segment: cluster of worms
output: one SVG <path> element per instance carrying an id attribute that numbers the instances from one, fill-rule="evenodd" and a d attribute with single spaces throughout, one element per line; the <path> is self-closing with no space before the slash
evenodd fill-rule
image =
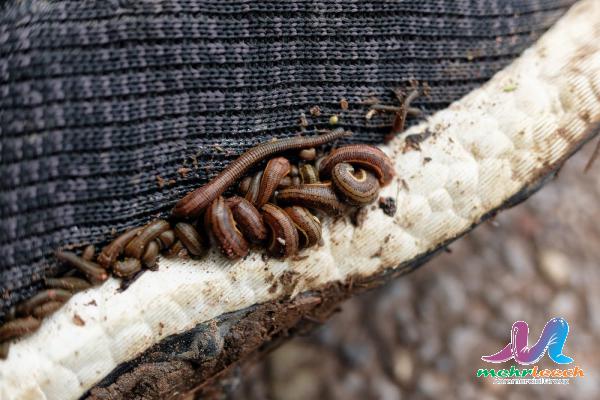
<path id="1" fill-rule="evenodd" d="M 86 246 L 80 254 L 62 249 L 54 253 L 57 261 L 72 267 L 64 277 L 45 279 L 45 288 L 27 300 L 11 308 L 0 330 L 0 359 L 8 355 L 9 341 L 35 331 L 40 327 L 42 319 L 56 311 L 76 293 L 107 280 L 110 275 L 132 281 L 143 269 L 156 269 L 159 254 L 168 257 L 179 256 L 202 257 L 214 242 L 228 259 L 244 258 L 252 247 L 263 247 L 270 256 L 280 258 L 292 257 L 302 249 L 314 246 L 321 241 L 321 222 L 319 218 L 322 214 L 339 216 L 371 203 L 378 197 L 379 189 L 390 182 L 395 172 L 391 160 L 377 147 L 361 144 L 348 145 L 336 148 L 326 155 L 317 152 L 319 146 L 350 136 L 350 132 L 339 129 L 312 136 L 302 136 L 269 141 L 249 149 L 205 185 L 189 193 L 176 203 L 170 218 L 153 220 L 144 226 L 128 229 L 98 252 L 93 245 Z M 392 112 L 395 116 L 390 135 L 403 131 L 406 115 L 418 115 L 420 111 L 409 106 L 419 92 L 414 88 L 397 107 L 380 105 L 376 99 L 372 103 L 366 119 L 379 112 Z M 250 176 L 245 175 L 265 159 L 267 165 Z M 295 152 L 296 165 L 280 154 Z M 230 191 L 237 184 L 237 194 L 226 198 L 222 195 Z"/>

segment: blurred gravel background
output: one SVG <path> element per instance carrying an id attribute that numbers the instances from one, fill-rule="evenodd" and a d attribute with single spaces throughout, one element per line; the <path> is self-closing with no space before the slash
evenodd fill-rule
<path id="1" fill-rule="evenodd" d="M 412 274 L 344 303 L 340 312 L 310 336 L 294 339 L 272 353 L 261 363 L 247 367 L 229 380 L 234 389 L 229 398 L 249 400 L 267 399 L 288 400 L 313 399 L 537 399 L 597 399 L 600 394 L 600 158 L 586 174 L 582 172 L 596 145 L 594 140 L 567 163 L 557 178 L 525 203 L 501 214 L 451 246 L 451 253 L 443 254 Z M 530 343 L 537 340 L 546 321 L 555 316 L 562 316 L 569 322 L 570 331 L 564 351 L 586 372 L 586 377 L 571 381 L 571 385 L 493 385 L 491 379 L 475 378 L 477 369 L 495 367 L 480 360 L 480 356 L 495 353 L 508 343 L 512 323 L 519 319 L 527 321 L 530 327 Z M 553 368 L 554 364 L 545 356 L 539 366 Z"/>

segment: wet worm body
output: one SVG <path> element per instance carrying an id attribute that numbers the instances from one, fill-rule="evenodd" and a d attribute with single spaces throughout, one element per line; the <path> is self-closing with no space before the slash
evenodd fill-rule
<path id="1" fill-rule="evenodd" d="M 113 266 L 113 273 L 117 276 L 123 278 L 127 278 L 131 277 L 135 274 L 141 270 L 141 263 L 140 259 L 134 258 L 125 258 L 127 259 L 117 261 Z"/>
<path id="2" fill-rule="evenodd" d="M 238 190 L 239 194 L 243 196 L 248 192 L 252 178 L 248 176 L 246 177 L 240 181 L 238 188 Z"/>
<path id="3" fill-rule="evenodd" d="M 259 243 L 265 240 L 267 236 L 267 229 L 264 223 L 263 218 L 259 211 L 247 200 L 239 196 L 235 196 L 226 200 L 226 203 L 230 208 L 237 226 L 242 233 L 250 242 Z"/>
<path id="4" fill-rule="evenodd" d="M 97 264 L 91 261 L 88 261 L 82 258 L 71 252 L 59 251 L 54 254 L 58 260 L 67 263 L 72 266 L 79 270 L 88 276 L 92 279 L 98 281 L 103 281 L 107 279 L 108 275 L 107 271 Z"/>
<path id="5" fill-rule="evenodd" d="M 24 318 L 19 318 L 6 323 L 0 327 L 0 341 L 8 340 L 34 331 L 38 329 L 42 321 L 32 317 L 26 317 Z"/>
<path id="6" fill-rule="evenodd" d="M 229 164 L 223 171 L 207 184 L 189 193 L 182 199 L 178 202 L 172 212 L 174 216 L 184 218 L 191 218 L 198 217 L 202 211 L 236 181 L 253 165 L 275 154 L 289 150 L 313 147 L 350 135 L 350 133 L 345 131 L 333 131 L 320 135 L 305 137 L 296 137 L 283 139 L 260 144 L 247 151 L 238 158 Z"/>
<path id="7" fill-rule="evenodd" d="M 39 292 L 35 295 L 17 307 L 17 312 L 22 315 L 30 315 L 34 308 L 49 301 L 58 301 L 63 303 L 69 300 L 72 295 L 72 293 L 63 289 L 47 289 Z"/>
<path id="8" fill-rule="evenodd" d="M 298 206 L 285 207 L 284 210 L 291 219 L 299 233 L 300 247 L 304 248 L 311 247 L 316 244 L 321 240 L 321 235 L 322 231 L 321 224 L 318 218 L 310 213 L 306 208 Z"/>
<path id="9" fill-rule="evenodd" d="M 247 242 L 237 228 L 231 211 L 225 202 L 223 197 L 219 196 L 210 206 L 206 213 L 205 220 L 205 224 L 213 234 L 216 239 L 223 254 L 230 259 L 234 259 L 247 256 L 249 248 Z"/>
<path id="10" fill-rule="evenodd" d="M 31 313 L 34 317 L 38 319 L 42 319 L 47 316 L 51 314 L 60 308 L 65 303 L 58 301 L 49 301 L 34 308 Z"/>
<path id="11" fill-rule="evenodd" d="M 268 253 L 275 257 L 282 258 L 289 257 L 297 253 L 299 248 L 299 238 L 297 230 L 292 220 L 284 210 L 279 207 L 269 203 L 261 208 L 265 222 L 269 228 L 270 232 L 270 239 L 267 247 Z"/>
<path id="12" fill-rule="evenodd" d="M 309 164 L 305 164 L 300 168 L 300 172 L 301 182 L 305 184 L 311 184 L 319 182 L 319 177 L 316 168 Z"/>
<path id="13" fill-rule="evenodd" d="M 129 230 L 122 234 L 114 240 L 109 244 L 103 248 L 100 254 L 97 259 L 98 263 L 105 268 L 109 268 L 113 264 L 123 251 L 124 247 L 144 229 L 143 227 L 138 227 Z"/>
<path id="14" fill-rule="evenodd" d="M 173 230 L 167 230 L 159 235 L 157 239 L 160 244 L 161 249 L 166 249 L 171 247 L 174 243 L 176 239 L 176 238 L 175 234 Z"/>
<path id="15" fill-rule="evenodd" d="M 95 255 L 95 248 L 94 246 L 90 244 L 91 245 L 86 246 L 83 251 L 82 254 L 82 258 L 88 261 L 92 261 Z"/>
<path id="16" fill-rule="evenodd" d="M 331 182 L 308 184 L 302 184 L 298 186 L 281 190 L 277 196 L 277 202 L 283 205 L 299 205 L 308 208 L 317 209 L 333 215 L 339 215 L 347 210 L 347 206 L 339 200 L 332 186 Z"/>
<path id="17" fill-rule="evenodd" d="M 355 170 L 353 166 L 347 163 L 339 163 L 333 168 L 332 175 L 332 181 L 336 190 L 347 202 L 353 205 L 360 206 L 368 204 L 374 201 L 378 194 L 380 187 L 377 178 L 369 172 L 363 169 Z"/>
<path id="18" fill-rule="evenodd" d="M 131 257 L 137 259 L 141 258 L 147 245 L 161 234 L 171 228 L 167 221 L 158 219 L 151 222 L 136 236 L 125 246 L 124 253 L 127 257 Z"/>
<path id="19" fill-rule="evenodd" d="M 290 173 L 290 162 L 285 158 L 281 157 L 277 157 L 270 160 L 267 164 L 264 170 L 260 183 L 258 196 L 255 205 L 259 208 L 269 201 L 276 189 L 282 179 Z"/>
<path id="20" fill-rule="evenodd" d="M 316 157 L 316 150 L 313 146 L 312 148 L 304 149 L 299 152 L 299 155 L 300 159 L 307 161 L 311 161 L 315 159 Z"/>
<path id="21" fill-rule="evenodd" d="M 67 290 L 74 293 L 84 290 L 92 286 L 89 282 L 83 279 L 75 277 L 64 277 L 62 278 L 50 278 L 46 279 L 46 285 L 51 288 Z"/>
<path id="22" fill-rule="evenodd" d="M 156 239 L 151 242 L 148 245 L 141 260 L 143 265 L 148 268 L 155 268 L 159 254 L 161 249 L 161 245 L 158 239 Z"/>
<path id="23" fill-rule="evenodd" d="M 392 179 L 394 175 L 394 169 L 390 159 L 385 153 L 378 148 L 373 146 L 357 144 L 359 145 L 350 145 L 338 148 L 333 151 L 321 162 L 319 172 L 321 179 L 326 179 L 330 178 L 334 166 L 342 162 L 360 166 L 374 172 L 382 185 L 387 185 Z"/>
<path id="24" fill-rule="evenodd" d="M 245 199 L 246 199 L 253 204 L 257 204 L 259 194 L 260 186 L 263 174 L 262 170 L 256 173 L 252 178 L 249 184 L 248 189 L 245 194 Z"/>
<path id="25" fill-rule="evenodd" d="M 191 224 L 180 222 L 175 225 L 175 233 L 177 237 L 186 248 L 190 254 L 196 256 L 200 256 L 205 253 L 207 249 L 204 238 L 200 234 Z"/>

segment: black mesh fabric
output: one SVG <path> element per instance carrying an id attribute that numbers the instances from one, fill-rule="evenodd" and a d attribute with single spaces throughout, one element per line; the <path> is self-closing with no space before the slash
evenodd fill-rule
<path id="1" fill-rule="evenodd" d="M 340 112 L 340 125 L 355 132 L 351 141 L 380 142 L 386 130 L 375 126 L 389 122 L 389 116 L 365 120 L 366 107 L 358 103 L 373 95 L 385 103 L 394 104 L 391 89 L 406 87 L 411 78 L 430 84 L 431 96 L 419 98 L 414 105 L 431 114 L 480 85 L 529 46 L 564 13 L 574 0 L 422 0 L 388 1 L 328 0 L 252 1 L 248 0 L 82 1 L 12 1 L 0 4 L 0 306 L 2 315 L 9 306 L 39 290 L 43 277 L 56 274 L 58 268 L 52 261 L 52 252 L 60 245 L 107 241 L 113 232 L 143 223 L 158 215 L 166 215 L 177 199 L 212 176 L 244 149 L 269 138 L 295 135 L 301 130 L 298 121 L 302 111 L 307 115 L 309 129 L 327 127 L 329 116 Z M 313 105 L 321 106 L 322 116 L 312 118 L 308 111 Z M 351 108 L 341 113 L 340 98 L 348 99 Z M 182 166 L 193 169 L 185 178 L 177 172 Z M 161 188 L 157 183 L 157 174 L 168 183 Z"/>

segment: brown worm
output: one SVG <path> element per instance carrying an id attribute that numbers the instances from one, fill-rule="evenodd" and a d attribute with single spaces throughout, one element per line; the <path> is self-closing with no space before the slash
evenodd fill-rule
<path id="1" fill-rule="evenodd" d="M 47 316 L 53 313 L 64 305 L 64 303 L 59 301 L 49 301 L 34 308 L 31 313 L 35 318 L 42 319 Z"/>
<path id="2" fill-rule="evenodd" d="M 330 214 L 338 215 L 347 210 L 347 206 L 340 201 L 332 187 L 331 181 L 326 183 L 306 184 L 302 184 L 298 186 L 285 189 L 279 191 L 276 198 L 278 203 L 284 205 L 298 205 L 309 208 L 318 209 Z"/>
<path id="3" fill-rule="evenodd" d="M 125 232 L 118 237 L 109 244 L 103 248 L 97 259 L 98 263 L 105 268 L 109 268 L 116 260 L 122 252 L 124 247 L 135 237 L 142 231 L 143 227 L 138 227 L 129 230 Z"/>
<path id="4" fill-rule="evenodd" d="M 148 268 L 154 268 L 156 265 L 159 253 L 160 253 L 161 245 L 158 239 L 156 239 L 151 242 L 148 245 L 141 260 L 143 265 Z"/>
<path id="5" fill-rule="evenodd" d="M 312 148 L 304 149 L 299 152 L 299 155 L 300 159 L 307 161 L 311 161 L 315 159 L 316 157 L 316 150 L 313 146 Z"/>
<path id="6" fill-rule="evenodd" d="M 325 134 L 306 137 L 295 137 L 266 142 L 258 145 L 245 152 L 238 158 L 232 162 L 217 176 L 205 185 L 189 193 L 177 203 L 173 211 L 173 215 L 177 217 L 192 218 L 196 217 L 238 179 L 253 165 L 278 153 L 289 150 L 313 147 L 350 135 L 350 133 L 342 130 L 336 130 Z"/>
<path id="7" fill-rule="evenodd" d="M 305 164 L 300 168 L 300 172 L 301 182 L 305 184 L 309 184 L 318 183 L 319 181 L 318 173 L 316 169 L 310 164 Z"/>
<path id="8" fill-rule="evenodd" d="M 299 233 L 300 245 L 303 248 L 310 247 L 316 244 L 320 241 L 322 231 L 321 224 L 318 218 L 308 211 L 306 208 L 298 206 L 285 207 L 284 210 L 292 220 Z"/>
<path id="9" fill-rule="evenodd" d="M 255 206 L 247 200 L 239 196 L 235 196 L 225 200 L 231 210 L 237 226 L 244 236 L 245 238 L 254 243 L 258 243 L 266 239 L 267 233 L 267 229 L 264 223 L 262 216 Z"/>
<path id="10" fill-rule="evenodd" d="M 185 246 L 189 253 L 195 256 L 201 256 L 207 251 L 207 247 L 205 239 L 201 235 L 196 229 L 195 227 L 190 224 L 180 222 L 175 225 L 175 233 L 177 237 L 181 242 Z"/>
<path id="11" fill-rule="evenodd" d="M 264 220 L 270 230 L 270 240 L 267 247 L 268 253 L 275 257 L 282 258 L 291 256 L 297 253 L 299 249 L 299 238 L 297 230 L 291 218 L 280 207 L 267 203 L 261 208 Z"/>
<path id="12" fill-rule="evenodd" d="M 47 286 L 51 288 L 62 289 L 67 290 L 74 293 L 84 290 L 92 286 L 89 282 L 83 279 L 75 277 L 64 277 L 62 278 L 49 278 L 45 280 Z"/>
<path id="13" fill-rule="evenodd" d="M 240 258 L 246 256 L 248 252 L 248 243 L 237 228 L 231 211 L 225 202 L 223 197 L 219 196 L 209 207 L 205 216 L 205 223 L 213 234 L 216 239 L 223 254 L 230 259 Z"/>
<path id="14" fill-rule="evenodd" d="M 94 260 L 93 259 L 95 255 L 95 249 L 94 245 L 89 244 L 91 245 L 86 246 L 83 251 L 82 254 L 82 258 L 88 261 Z"/>
<path id="15" fill-rule="evenodd" d="M 108 272 L 98 264 L 84 259 L 71 252 L 62 251 L 58 251 L 55 255 L 58 260 L 65 262 L 79 270 L 95 281 L 105 281 L 108 277 Z"/>
<path id="16" fill-rule="evenodd" d="M 178 256 L 182 257 L 187 255 L 187 251 L 181 241 L 177 240 L 176 240 L 173 245 L 169 248 L 165 254 L 168 257 L 173 257 Z"/>
<path id="17" fill-rule="evenodd" d="M 277 157 L 269 160 L 265 168 L 261 180 L 257 199 L 254 204 L 259 208 L 266 203 L 267 203 L 275 191 L 282 178 L 289 174 L 290 170 L 290 163 L 285 157 Z"/>
<path id="18" fill-rule="evenodd" d="M 292 186 L 292 178 L 289 176 L 285 176 L 287 177 L 282 178 L 277 188 L 280 189 Z"/>
<path id="19" fill-rule="evenodd" d="M 136 258 L 125 258 L 125 260 L 120 260 L 115 263 L 112 268 L 114 274 L 119 277 L 123 278 L 127 278 L 131 277 L 135 274 L 141 270 L 141 261 Z"/>
<path id="20" fill-rule="evenodd" d="M 175 242 L 176 238 L 175 234 L 173 230 L 167 230 L 159 235 L 157 239 L 161 245 L 161 249 L 165 249 L 170 248 L 173 244 Z"/>
<path id="21" fill-rule="evenodd" d="M 133 238 L 125 247 L 124 252 L 125 256 L 134 258 L 139 260 L 143 255 L 145 249 L 148 244 L 162 233 L 170 229 L 169 223 L 164 220 L 158 219 L 151 222 L 144 227 L 140 234 Z"/>
<path id="22" fill-rule="evenodd" d="M 260 170 L 252 177 L 250 182 L 249 187 L 244 197 L 247 200 L 253 204 L 256 204 L 259 195 L 260 185 L 262 178 L 263 174 L 263 170 Z"/>
<path id="23" fill-rule="evenodd" d="M 12 321 L 6 323 L 0 327 L 0 341 L 4 341 L 12 339 L 32 332 L 38 329 L 41 325 L 41 321 L 30 316 L 23 318 L 19 318 Z"/>
<path id="24" fill-rule="evenodd" d="M 67 302 L 73 294 L 69 291 L 62 289 L 48 289 L 39 292 L 35 295 L 17 306 L 17 312 L 22 315 L 30 315 L 33 309 L 38 306 L 47 302 L 52 301 Z"/>
<path id="25" fill-rule="evenodd" d="M 339 163 L 333 168 L 332 175 L 332 180 L 334 187 L 343 198 L 349 203 L 353 205 L 360 206 L 368 204 L 374 201 L 378 194 L 380 186 L 376 177 L 369 172 L 363 169 L 355 170 L 353 166 L 347 163 Z"/>
<path id="26" fill-rule="evenodd" d="M 384 185 L 388 184 L 394 176 L 394 169 L 391 161 L 387 155 L 377 147 L 361 144 L 351 145 L 338 148 L 332 151 L 320 164 L 319 175 L 322 180 L 329 179 L 334 166 L 342 162 L 358 165 L 371 171 L 376 174 L 381 184 Z"/>
<path id="27" fill-rule="evenodd" d="M 249 190 L 252 178 L 253 177 L 247 176 L 241 180 L 238 186 L 238 191 L 241 196 L 244 196 L 248 191 Z"/>

